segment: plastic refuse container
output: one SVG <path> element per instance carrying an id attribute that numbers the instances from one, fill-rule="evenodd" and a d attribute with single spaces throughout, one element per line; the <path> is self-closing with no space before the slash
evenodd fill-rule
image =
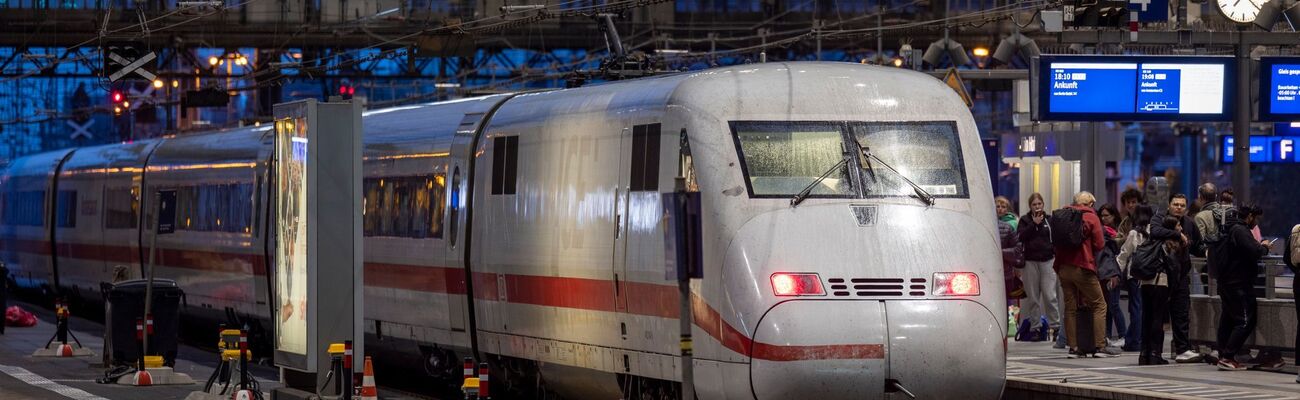
<path id="1" fill-rule="evenodd" d="M 111 362 L 115 365 L 136 365 L 140 358 L 141 344 L 136 331 L 137 321 L 143 318 L 147 280 L 130 280 L 114 284 L 108 295 L 110 312 Z M 180 317 L 180 309 L 183 292 L 173 280 L 155 279 L 153 283 L 153 301 L 151 305 L 151 313 L 153 317 L 153 333 L 149 335 L 148 354 L 163 356 L 165 366 L 174 366 L 177 353 Z"/>

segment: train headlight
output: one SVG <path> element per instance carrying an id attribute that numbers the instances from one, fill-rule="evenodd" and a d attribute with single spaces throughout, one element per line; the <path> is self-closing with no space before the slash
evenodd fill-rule
<path id="1" fill-rule="evenodd" d="M 934 274 L 933 294 L 937 296 L 978 296 L 980 293 L 980 287 L 978 277 L 976 274 L 969 272 L 941 272 Z"/>
<path id="2" fill-rule="evenodd" d="M 825 294 L 822 284 L 818 275 L 814 273 L 776 273 L 771 276 L 771 282 L 775 295 L 780 296 L 824 296 Z"/>

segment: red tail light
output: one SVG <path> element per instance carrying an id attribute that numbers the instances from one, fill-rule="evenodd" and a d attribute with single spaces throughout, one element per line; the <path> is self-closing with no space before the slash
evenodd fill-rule
<path id="1" fill-rule="evenodd" d="M 978 296 L 980 293 L 980 287 L 978 277 L 976 274 L 968 272 L 941 272 L 934 274 L 933 294 L 937 296 Z"/>
<path id="2" fill-rule="evenodd" d="M 814 273 L 776 273 L 771 276 L 771 281 L 774 292 L 778 296 L 821 296 L 825 295 L 819 276 Z"/>

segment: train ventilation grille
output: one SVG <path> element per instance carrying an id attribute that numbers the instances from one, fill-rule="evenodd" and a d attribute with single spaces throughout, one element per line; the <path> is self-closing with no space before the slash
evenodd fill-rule
<path id="1" fill-rule="evenodd" d="M 831 295 L 835 297 L 894 297 L 898 298 L 915 297 L 924 297 L 927 293 L 926 278 L 848 278 L 828 278 Z"/>

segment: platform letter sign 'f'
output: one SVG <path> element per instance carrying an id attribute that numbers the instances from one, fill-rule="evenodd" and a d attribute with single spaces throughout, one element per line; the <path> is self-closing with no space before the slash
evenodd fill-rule
<path id="1" fill-rule="evenodd" d="M 151 81 L 158 77 L 150 70 L 156 57 L 155 52 L 146 52 L 142 45 L 131 43 L 127 44 L 110 44 L 102 49 L 103 63 L 103 71 L 111 83 L 135 75 Z"/>

